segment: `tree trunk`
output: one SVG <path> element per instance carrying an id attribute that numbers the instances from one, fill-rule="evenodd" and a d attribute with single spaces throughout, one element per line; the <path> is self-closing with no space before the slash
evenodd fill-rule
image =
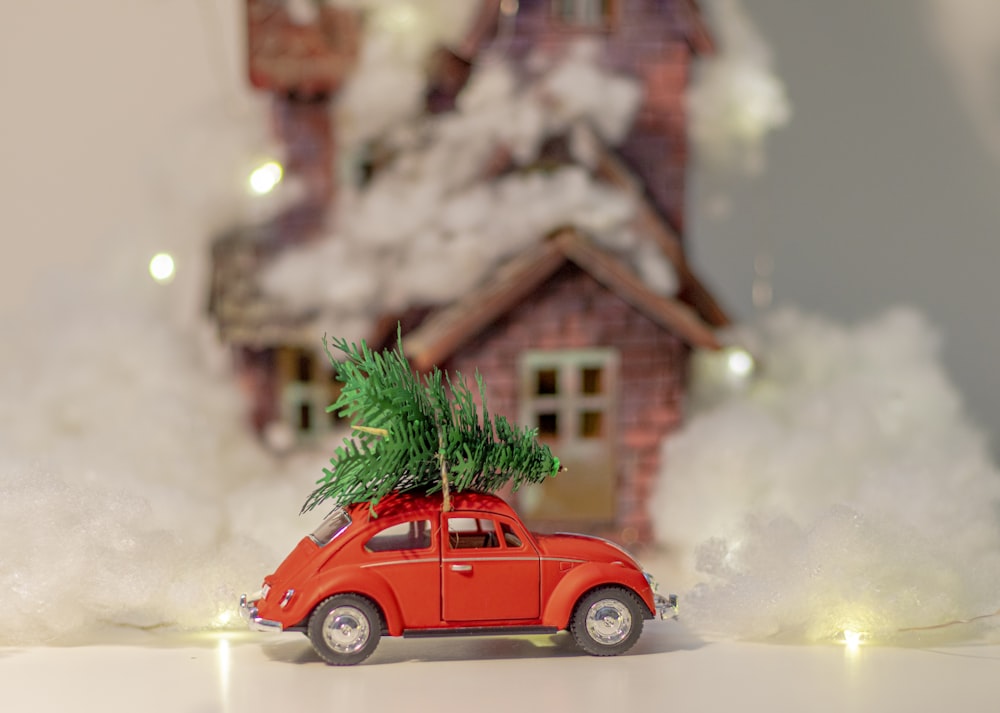
<path id="1" fill-rule="evenodd" d="M 443 431 L 439 430 L 439 446 L 438 457 L 441 468 L 441 478 L 443 498 L 442 510 L 445 512 L 450 512 L 450 491 L 448 477 L 448 473 L 443 444 Z"/>

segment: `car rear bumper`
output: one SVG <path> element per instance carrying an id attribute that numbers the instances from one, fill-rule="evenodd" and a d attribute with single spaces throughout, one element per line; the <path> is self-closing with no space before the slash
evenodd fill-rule
<path id="1" fill-rule="evenodd" d="M 673 594 L 666 596 L 659 594 L 654 594 L 654 601 L 658 618 L 663 619 L 676 619 L 678 615 L 677 604 L 677 596 Z"/>
<path id="2" fill-rule="evenodd" d="M 261 632 L 283 632 L 283 627 L 281 623 L 261 618 L 258 614 L 258 609 L 255 605 L 256 599 L 248 599 L 248 595 L 244 594 L 240 596 L 240 612 L 241 616 L 247 623 L 250 630 Z"/>

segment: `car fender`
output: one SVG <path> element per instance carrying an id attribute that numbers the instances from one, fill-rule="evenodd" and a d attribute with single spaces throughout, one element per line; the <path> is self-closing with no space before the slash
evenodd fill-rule
<path id="1" fill-rule="evenodd" d="M 399 605 L 394 594 L 386 581 L 375 575 L 359 568 L 351 568 L 319 573 L 304 589 L 310 595 L 293 602 L 289 618 L 299 622 L 306 623 L 313 610 L 323 601 L 333 595 L 345 593 L 356 593 L 369 599 L 381 610 L 388 635 L 399 636 L 402 632 L 402 619 Z"/>
<path id="2" fill-rule="evenodd" d="M 622 563 L 602 563 L 592 562 L 576 566 L 565 575 L 556 586 L 545 605 L 542 620 L 543 626 L 551 626 L 561 630 L 568 627 L 575 605 L 586 593 L 598 587 L 607 586 L 619 586 L 635 592 L 645 605 L 650 617 L 654 616 L 655 608 L 652 591 L 642 572 Z"/>

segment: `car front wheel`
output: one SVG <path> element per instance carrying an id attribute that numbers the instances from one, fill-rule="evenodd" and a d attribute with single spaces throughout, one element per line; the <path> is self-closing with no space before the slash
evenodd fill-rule
<path id="1" fill-rule="evenodd" d="M 380 640 L 382 624 L 381 617 L 375 606 L 367 598 L 354 594 L 341 594 L 327 598 L 313 611 L 308 624 L 308 636 L 314 648 L 323 660 L 332 665 L 353 665 L 361 662 L 373 653 Z"/>
<path id="2" fill-rule="evenodd" d="M 591 655 L 600 656 L 611 656 L 623 653 L 634 645 L 642 632 L 643 618 L 641 603 L 633 592 L 619 587 L 603 587 L 589 593 L 578 602 L 570 622 L 570 631 L 579 647 Z"/>

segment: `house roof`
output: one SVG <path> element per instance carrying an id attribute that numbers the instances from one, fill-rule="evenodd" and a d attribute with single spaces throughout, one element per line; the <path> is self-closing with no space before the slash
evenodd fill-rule
<path id="1" fill-rule="evenodd" d="M 501 267 L 492 278 L 459 300 L 430 314 L 415 330 L 406 335 L 406 348 L 413 365 L 419 369 L 426 369 L 445 360 L 465 343 L 523 300 L 568 262 L 574 264 L 658 324 L 673 331 L 691 346 L 716 349 L 721 346 L 710 325 L 706 324 L 692 308 L 675 299 L 661 296 L 650 290 L 635 272 L 575 229 L 567 228 L 514 258 Z"/>

